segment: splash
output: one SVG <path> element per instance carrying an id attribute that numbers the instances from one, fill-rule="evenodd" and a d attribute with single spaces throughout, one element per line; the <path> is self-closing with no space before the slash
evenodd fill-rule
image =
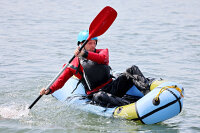
<path id="1" fill-rule="evenodd" d="M 28 105 L 18 105 L 20 104 L 16 105 L 18 104 L 11 105 L 13 104 L 8 105 L 8 104 L 6 105 L 0 105 L 0 118 L 14 119 L 18 119 L 28 116 L 29 112 Z"/>

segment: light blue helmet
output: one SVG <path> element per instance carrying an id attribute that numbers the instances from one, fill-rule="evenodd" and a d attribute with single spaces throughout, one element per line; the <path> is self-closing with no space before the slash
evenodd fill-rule
<path id="1" fill-rule="evenodd" d="M 84 31 L 79 32 L 77 40 L 78 44 L 79 44 L 84 41 L 87 40 L 87 39 L 89 35 L 89 31 L 87 30 L 82 30 Z M 95 37 L 90 40 L 99 40 L 97 39 L 99 38 Z"/>

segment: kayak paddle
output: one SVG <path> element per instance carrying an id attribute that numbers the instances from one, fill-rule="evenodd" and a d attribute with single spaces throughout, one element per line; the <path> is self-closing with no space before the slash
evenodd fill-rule
<path id="1" fill-rule="evenodd" d="M 104 7 L 101 11 L 95 18 L 90 25 L 89 30 L 89 35 L 87 39 L 80 48 L 79 50 L 80 52 L 83 48 L 91 38 L 99 36 L 106 32 L 108 28 L 109 28 L 116 18 L 117 17 L 117 13 L 112 7 L 108 6 Z M 73 60 L 75 58 L 75 54 L 70 60 L 67 65 L 64 66 L 64 67 L 54 78 L 48 85 L 46 88 L 47 91 L 51 86 L 57 79 L 62 73 L 69 65 Z M 43 95 L 39 95 L 35 101 L 30 105 L 28 109 L 31 109 Z"/>

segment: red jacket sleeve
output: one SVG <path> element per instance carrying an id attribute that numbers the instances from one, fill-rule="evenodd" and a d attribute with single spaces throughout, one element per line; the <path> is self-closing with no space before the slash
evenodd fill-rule
<path id="1" fill-rule="evenodd" d="M 59 77 L 50 88 L 51 92 L 52 93 L 61 88 L 62 88 L 69 78 L 73 76 L 73 74 L 70 69 L 71 68 L 66 68 L 63 72 Z"/>
<path id="2" fill-rule="evenodd" d="M 95 52 L 97 53 L 88 51 L 88 54 L 87 59 L 91 60 L 92 61 L 97 62 L 99 64 L 104 64 L 108 65 L 109 63 L 109 54 L 108 49 L 99 49 Z"/>

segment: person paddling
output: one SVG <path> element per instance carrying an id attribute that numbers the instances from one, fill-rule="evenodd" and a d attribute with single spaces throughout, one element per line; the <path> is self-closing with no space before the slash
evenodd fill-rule
<path id="1" fill-rule="evenodd" d="M 89 36 L 89 30 L 84 30 L 79 33 L 77 41 L 78 46 L 74 52 L 75 58 L 65 70 L 48 90 L 45 90 L 45 88 L 42 88 L 39 95 L 50 94 L 63 87 L 67 80 L 73 76 L 77 77 L 84 86 L 86 93 L 96 104 L 100 104 L 102 106 L 119 106 L 129 104 L 129 101 L 122 98 L 130 88 L 134 85 L 145 94 L 148 91 L 149 87 L 148 79 L 145 78 L 137 66 L 133 65 L 133 66 L 127 69 L 125 73 L 120 74 L 120 76 L 113 80 L 113 76 L 110 74 L 109 57 L 109 53 L 108 49 L 96 49 L 98 39 L 99 38 L 95 37 L 88 41 L 84 48 L 79 52 L 80 47 Z"/>

